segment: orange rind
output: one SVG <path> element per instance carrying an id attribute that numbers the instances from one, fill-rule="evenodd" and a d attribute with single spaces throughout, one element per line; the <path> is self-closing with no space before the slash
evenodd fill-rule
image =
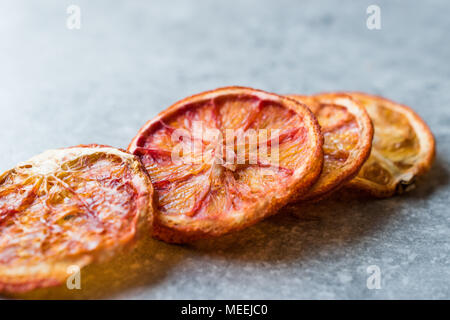
<path id="1" fill-rule="evenodd" d="M 38 288 L 54 286 L 64 283 L 72 273 L 93 262 L 104 262 L 124 248 L 133 244 L 138 234 L 147 231 L 148 221 L 152 221 L 152 188 L 150 180 L 139 160 L 131 154 L 111 147 L 95 145 L 88 145 L 47 151 L 19 164 L 14 168 L 0 175 L 0 291 L 12 293 L 26 292 Z"/>
<path id="2" fill-rule="evenodd" d="M 435 156 L 435 140 L 429 128 L 419 115 L 409 107 L 381 97 L 357 92 L 349 92 L 348 94 L 358 101 L 367 111 L 373 122 L 375 130 L 371 155 L 361 169 L 357 176 L 346 185 L 350 188 L 356 189 L 377 197 L 388 197 L 412 189 L 415 185 L 416 178 L 422 175 L 430 169 Z"/>
<path id="3" fill-rule="evenodd" d="M 348 95 L 337 93 L 325 93 L 312 96 L 289 95 L 288 97 L 292 98 L 307 105 L 317 117 L 324 139 L 323 149 L 324 153 L 324 163 L 323 170 L 320 177 L 310 190 L 299 200 L 303 201 L 315 201 L 325 197 L 342 187 L 345 183 L 354 178 L 362 166 L 369 156 L 371 148 L 373 135 L 373 127 L 370 119 L 366 111 L 354 100 Z"/>
<path id="4" fill-rule="evenodd" d="M 155 210 L 153 236 L 168 242 L 181 243 L 221 235 L 247 227 L 274 213 L 294 198 L 305 194 L 318 177 L 322 168 L 323 158 L 322 147 L 323 141 L 317 121 L 309 109 L 297 101 L 271 93 L 244 87 L 226 87 L 198 94 L 179 101 L 145 124 L 129 145 L 128 151 L 140 157 L 154 185 L 157 206 Z"/>

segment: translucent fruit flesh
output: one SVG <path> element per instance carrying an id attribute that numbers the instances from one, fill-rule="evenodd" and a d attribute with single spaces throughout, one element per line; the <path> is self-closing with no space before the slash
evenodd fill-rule
<path id="1" fill-rule="evenodd" d="M 323 152 L 324 150 L 324 165 L 323 170 L 319 179 L 309 191 L 301 200 L 315 200 L 320 199 L 342 187 L 346 182 L 353 178 L 369 156 L 373 134 L 373 128 L 369 117 L 363 108 L 347 95 L 330 93 L 311 96 L 290 95 L 290 97 L 306 104 L 312 111 L 318 119 L 324 139 Z"/>
<path id="2" fill-rule="evenodd" d="M 155 218 L 155 237 L 171 242 L 184 242 L 206 237 L 219 235 L 245 227 L 273 213 L 297 193 L 304 193 L 317 178 L 322 165 L 321 136 L 315 119 L 306 107 L 286 98 L 252 89 L 233 87 L 219 89 L 194 96 L 178 102 L 142 128 L 129 147 L 129 151 L 139 156 L 146 168 L 154 185 L 158 208 Z M 181 153 L 183 161 L 179 162 L 173 160 L 174 150 L 180 149 L 180 145 L 185 147 Z M 185 131 L 184 138 L 174 139 L 174 132 Z M 201 134 L 197 129 L 199 124 L 203 129 Z"/>
<path id="3" fill-rule="evenodd" d="M 349 187 L 362 190 L 379 197 L 387 197 L 413 187 L 415 178 L 424 173 L 430 168 L 435 154 L 435 142 L 431 131 L 425 123 L 413 110 L 408 107 L 383 98 L 362 93 L 348 93 L 353 97 L 366 109 L 373 122 L 375 130 L 371 155 L 360 171 L 357 177 L 349 183 Z"/>
<path id="4" fill-rule="evenodd" d="M 141 164 L 133 156 L 114 148 L 91 145 L 55 150 L 50 150 L 18 165 L 0 176 L 0 291 L 19 292 L 58 284 L 68 277 L 67 268 L 73 264 L 80 268 L 92 261 L 108 257 L 116 250 L 133 240 L 138 229 L 151 207 L 151 184 Z"/>

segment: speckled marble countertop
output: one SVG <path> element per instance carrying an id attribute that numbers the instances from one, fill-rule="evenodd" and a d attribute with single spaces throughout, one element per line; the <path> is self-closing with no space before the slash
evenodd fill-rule
<path id="1" fill-rule="evenodd" d="M 151 240 L 144 241 L 135 252 L 118 257 L 111 265 L 90 267 L 82 272 L 82 290 L 70 291 L 64 288 L 38 291 L 29 297 L 168 299 L 218 299 L 225 298 L 254 299 L 341 298 L 346 299 L 413 298 L 450 299 L 450 189 L 449 185 L 450 155 L 450 25 L 448 1 L 248 1 L 94 1 L 72 1 L 81 7 L 81 30 L 67 30 L 66 25 L 66 8 L 72 2 L 8 0 L 0 2 L 0 107 L 1 113 L 0 167 L 1 171 L 46 149 L 95 142 L 124 148 L 144 122 L 175 101 L 191 94 L 225 85 L 245 85 L 281 93 L 310 93 L 333 90 L 358 90 L 383 95 L 411 106 L 428 122 L 437 140 L 437 158 L 431 173 L 409 194 L 384 200 L 345 200 L 337 198 L 308 207 L 306 219 L 288 213 L 274 217 L 241 233 L 193 246 L 173 246 Z M 366 7 L 375 3 L 381 7 L 381 30 L 367 30 L 366 25 Z M 369 290 L 366 285 L 369 265 L 377 265 L 381 272 L 381 289 Z"/>

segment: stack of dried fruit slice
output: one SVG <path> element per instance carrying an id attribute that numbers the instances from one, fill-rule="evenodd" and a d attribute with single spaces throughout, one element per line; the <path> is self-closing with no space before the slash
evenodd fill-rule
<path id="1" fill-rule="evenodd" d="M 324 146 L 325 161 L 322 176 L 303 200 L 317 199 L 334 192 L 345 184 L 346 188 L 355 189 L 379 197 L 388 197 L 414 187 L 416 178 L 422 175 L 430 169 L 435 155 L 435 140 L 430 130 L 424 121 L 410 108 L 381 97 L 357 92 L 332 93 L 309 96 L 291 95 L 289 96 L 308 105 L 318 118 L 325 139 Z M 351 97 L 354 103 L 339 103 L 336 99 L 344 96 Z M 369 145 L 369 138 L 372 134 L 368 120 L 368 116 L 372 122 L 374 127 L 373 144 Z M 344 162 L 337 159 L 336 154 L 344 154 Z M 359 111 L 354 111 L 362 109 L 367 110 L 367 115 Z M 348 157 L 348 150 L 354 157 Z M 336 127 L 340 128 L 334 133 Z"/>
<path id="2" fill-rule="evenodd" d="M 47 151 L 0 175 L 0 291 L 19 292 L 60 284 L 68 277 L 67 268 L 74 265 L 80 268 L 92 262 L 106 260 L 133 243 L 146 225 L 144 233 L 168 242 L 181 243 L 221 235 L 247 227 L 274 213 L 288 203 L 322 199 L 344 186 L 361 190 L 380 197 L 390 196 L 412 184 L 416 176 L 421 175 L 431 167 L 435 152 L 434 138 L 423 120 L 409 108 L 382 98 L 360 93 L 330 93 L 311 96 L 292 95 L 284 96 L 244 87 L 226 87 L 191 96 L 176 103 L 145 124 L 129 146 L 128 153 L 108 146 L 90 145 Z"/>
<path id="3" fill-rule="evenodd" d="M 103 261 L 133 243 L 137 234 L 152 218 L 152 186 L 144 168 L 134 156 L 114 148 L 104 146 L 90 145 L 56 150 L 49 150 L 18 165 L 0 176 L 0 291 L 22 292 L 41 287 L 53 286 L 63 283 L 68 276 L 68 267 L 81 268 L 94 261 Z"/>

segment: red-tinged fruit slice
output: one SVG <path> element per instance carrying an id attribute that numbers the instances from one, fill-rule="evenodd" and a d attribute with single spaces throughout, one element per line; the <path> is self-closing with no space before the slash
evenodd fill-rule
<path id="1" fill-rule="evenodd" d="M 154 185 L 157 204 L 154 219 L 153 236 L 168 242 L 182 243 L 202 238 L 217 236 L 249 226 L 274 213 L 282 206 L 307 191 L 319 176 L 323 161 L 322 147 L 323 141 L 317 121 L 308 108 L 292 99 L 250 88 L 228 87 L 202 93 L 179 101 L 145 124 L 131 143 L 128 150 L 141 158 Z"/>
<path id="2" fill-rule="evenodd" d="M 354 178 L 369 156 L 371 148 L 373 135 L 373 127 L 370 119 L 365 109 L 349 96 L 344 94 L 336 93 L 328 93 L 311 96 L 290 95 L 288 96 L 307 105 L 313 111 L 319 122 L 324 139 L 324 166 L 321 176 L 311 189 L 301 199 L 302 201 L 309 200 L 315 201 L 325 197 L 342 187 L 345 183 Z"/>
<path id="3" fill-rule="evenodd" d="M 43 287 L 55 286 L 64 283 L 72 273 L 92 262 L 103 262 L 124 248 L 133 244 L 138 232 L 146 231 L 148 222 L 152 220 L 152 186 L 150 180 L 138 158 L 121 150 L 105 146 L 87 145 L 63 149 L 49 150 L 26 161 L 0 175 L 0 291 L 14 293 L 24 292 Z"/>

